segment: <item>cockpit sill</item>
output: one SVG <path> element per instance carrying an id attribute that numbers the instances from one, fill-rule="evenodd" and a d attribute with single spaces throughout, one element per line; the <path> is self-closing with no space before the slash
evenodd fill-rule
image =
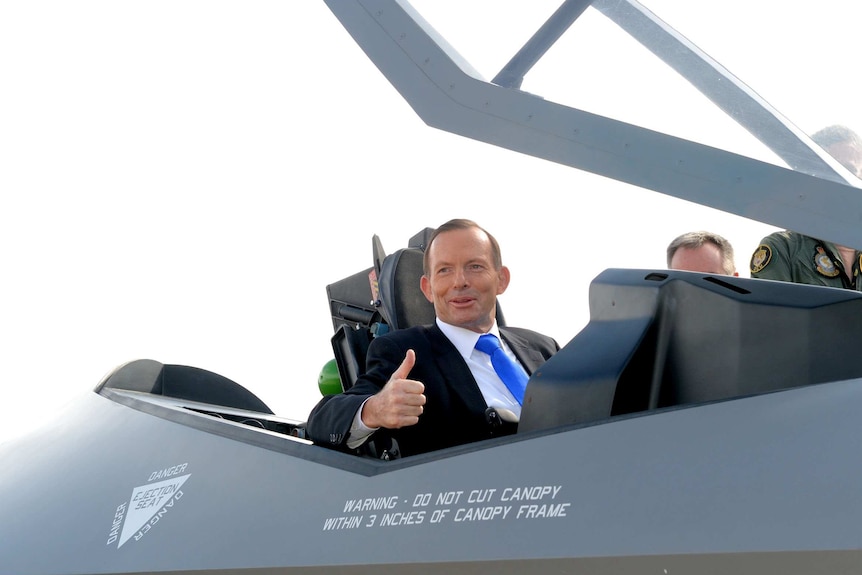
<path id="1" fill-rule="evenodd" d="M 742 400 L 755 396 L 778 394 L 793 391 L 793 389 L 783 389 L 712 401 L 663 407 L 640 412 L 615 415 L 593 421 L 564 425 L 494 438 L 432 452 L 387 461 L 369 457 L 361 457 L 319 446 L 304 437 L 304 422 L 271 414 L 131 390 L 103 387 L 95 392 L 113 402 L 177 424 L 257 447 L 369 477 L 414 466 L 506 445 L 597 426 L 617 424 L 629 420 L 647 417 L 657 417 L 680 410 L 697 408 L 713 404 Z"/>

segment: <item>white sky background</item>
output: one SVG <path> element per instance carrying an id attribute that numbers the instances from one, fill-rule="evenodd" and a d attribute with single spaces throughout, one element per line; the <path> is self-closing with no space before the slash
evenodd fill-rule
<path id="1" fill-rule="evenodd" d="M 508 323 L 542 330 L 565 344 L 588 322 L 588 283 L 606 267 L 664 268 L 667 241 L 685 231 L 711 228 L 735 244 L 741 276 L 759 239 L 774 228 L 427 128 L 369 61 L 322 1 L 21 1 L 0 3 L 0 234 L 3 273 L 0 294 L 0 441 L 51 421 L 69 400 L 94 388 L 105 373 L 124 362 L 142 357 L 205 368 L 242 383 L 282 416 L 303 420 L 318 398 L 317 379 L 321 366 L 332 357 L 325 285 L 371 266 L 371 235 L 378 234 L 388 252 L 403 247 L 414 233 L 454 217 L 472 217 L 497 235 L 514 278 L 501 300 Z M 856 53 L 862 5 L 836 0 L 787 8 L 784 2 L 725 1 L 713 11 L 701 3 L 665 0 L 648 4 L 762 95 L 807 133 L 834 122 L 862 130 L 854 84 L 858 58 L 839 61 Z M 491 78 L 533 31 L 524 15 L 492 16 L 492 8 L 527 4 L 481 1 L 473 13 L 465 0 L 415 3 L 484 76 Z M 670 103 L 671 128 L 683 132 L 705 116 L 686 114 L 660 93 L 650 102 L 649 79 L 638 80 L 640 70 L 605 66 L 592 82 L 609 86 L 592 105 L 641 103 L 643 109 Z M 477 17 L 487 17 L 506 42 L 466 28 Z M 549 90 L 581 98 L 571 76 Z M 662 11 L 690 10 L 686 26 Z M 537 26 L 557 3 L 529 2 L 540 7 Z M 498 196 L 498 206 L 489 205 L 487 192 Z M 781 19 L 765 17 L 781 6 Z M 708 130 L 721 140 L 722 128 Z"/>

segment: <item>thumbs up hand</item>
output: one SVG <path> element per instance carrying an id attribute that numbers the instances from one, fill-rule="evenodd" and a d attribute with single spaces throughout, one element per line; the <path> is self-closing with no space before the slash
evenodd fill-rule
<path id="1" fill-rule="evenodd" d="M 363 424 L 371 428 L 386 428 L 395 429 L 417 424 L 423 411 L 426 400 L 424 393 L 424 384 L 416 380 L 407 379 L 409 374 L 415 364 L 415 353 L 412 349 L 407 351 L 403 361 L 380 392 L 368 399 L 363 406 L 361 416 Z"/>

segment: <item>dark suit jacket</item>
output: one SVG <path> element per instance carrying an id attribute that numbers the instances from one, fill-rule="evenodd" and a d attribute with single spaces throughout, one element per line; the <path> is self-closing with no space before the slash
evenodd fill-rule
<path id="1" fill-rule="evenodd" d="M 487 407 L 481 392 L 466 363 L 455 347 L 436 325 L 418 326 L 392 332 L 374 339 L 367 354 L 366 371 L 349 390 L 341 394 L 324 397 L 311 412 L 306 425 L 307 436 L 315 442 L 346 450 L 346 440 L 356 412 L 365 399 L 381 390 L 403 360 L 408 349 L 414 349 L 417 361 L 408 377 L 425 384 L 426 405 L 417 425 L 387 431 L 397 442 L 402 457 L 488 438 L 492 436 L 485 414 Z M 551 338 L 526 329 L 499 327 L 502 337 L 530 375 L 559 349 L 559 344 Z"/>

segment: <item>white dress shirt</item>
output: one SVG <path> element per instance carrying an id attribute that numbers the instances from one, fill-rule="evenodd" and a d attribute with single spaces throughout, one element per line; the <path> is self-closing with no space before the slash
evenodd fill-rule
<path id="1" fill-rule="evenodd" d="M 474 348 L 481 334 L 464 328 L 446 324 L 437 318 L 437 325 L 446 336 L 453 344 L 465 360 L 481 391 L 486 403 L 490 407 L 509 409 L 520 418 L 521 406 L 497 374 L 492 365 L 489 355 Z M 495 335 L 500 341 L 504 351 L 516 365 L 521 365 L 499 333 L 496 321 L 487 333 Z"/>

